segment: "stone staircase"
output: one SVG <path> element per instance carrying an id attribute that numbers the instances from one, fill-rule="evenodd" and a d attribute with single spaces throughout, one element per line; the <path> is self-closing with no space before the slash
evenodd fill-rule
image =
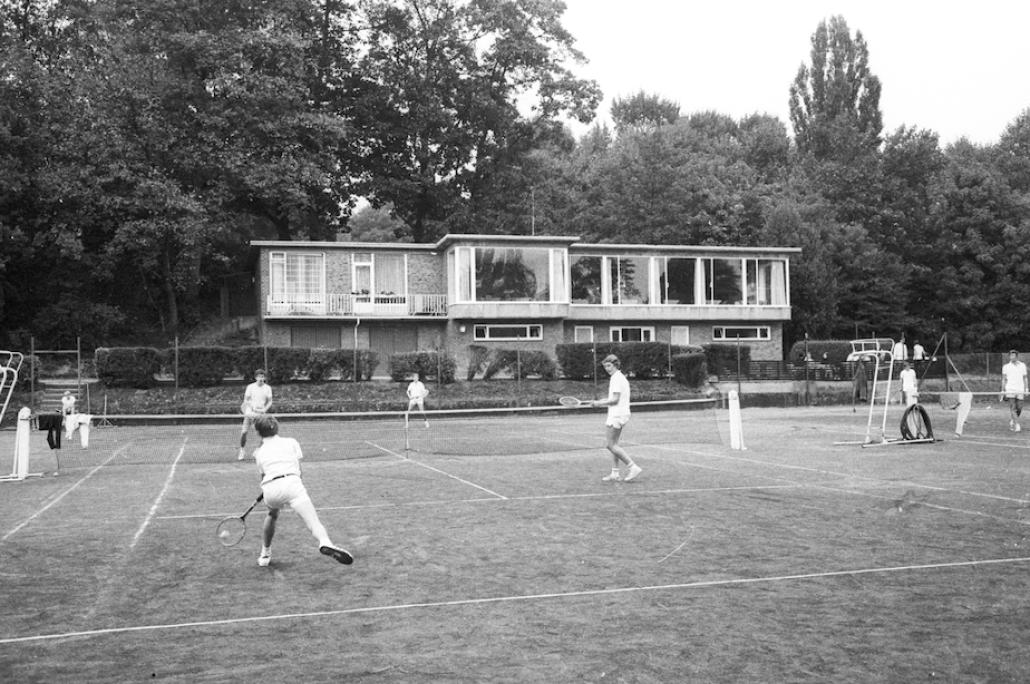
<path id="1" fill-rule="evenodd" d="M 87 390 L 86 385 L 96 381 L 85 381 L 80 385 L 76 379 L 39 379 L 40 392 L 38 405 L 35 409 L 39 412 L 59 412 L 62 406 L 61 399 L 65 391 L 70 391 L 78 400 L 76 407 L 79 412 L 97 411 L 97 406 L 87 406 Z M 95 404 L 95 401 L 89 402 Z"/>

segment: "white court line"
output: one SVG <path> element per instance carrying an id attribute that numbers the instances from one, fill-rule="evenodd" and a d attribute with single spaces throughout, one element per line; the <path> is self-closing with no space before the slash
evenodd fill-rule
<path id="1" fill-rule="evenodd" d="M 74 484 L 51 501 L 5 534 L 0 541 L 5 541 L 26 526 L 40 515 L 59 502 L 67 495 L 77 488 L 103 467 L 116 457 L 130 445 L 126 444 L 119 448 L 109 457 L 100 464 L 95 467 Z"/>
<path id="2" fill-rule="evenodd" d="M 633 586 L 602 589 L 523 595 L 515 595 L 364 607 L 322 611 L 150 625 L 142 625 L 16 637 L 0 638 L 0 645 L 166 630 L 235 625 L 306 618 L 331 617 L 409 610 L 555 600 L 660 591 L 668 591 L 788 582 L 858 576 L 1022 563 L 1030 562 L 1030 557 L 1016 557 L 872 568 L 865 568 L 746 578 L 722 579 L 660 585 Z"/>
<path id="3" fill-rule="evenodd" d="M 183 455 L 189 438 L 185 437 L 183 442 L 177 455 L 173 462 L 169 473 L 161 490 L 138 530 L 135 534 L 129 546 L 129 551 L 133 550 L 155 514 L 170 486 L 174 477 L 177 465 Z"/>
<path id="4" fill-rule="evenodd" d="M 443 475 L 462 483 L 480 490 L 500 499 L 505 500 L 509 498 L 496 492 L 472 482 L 459 477 L 437 468 L 410 458 L 370 441 L 365 441 L 365 443 L 403 460 Z"/>
<path id="5" fill-rule="evenodd" d="M 569 494 L 535 495 L 504 497 L 486 497 L 465 499 L 423 500 L 393 503 L 360 504 L 345 506 L 334 506 L 318 507 L 316 511 L 337 511 L 449 505 L 470 504 L 502 501 L 539 501 L 588 498 L 615 497 L 614 491 L 610 489 L 605 492 L 596 492 Z M 782 484 L 672 489 L 658 490 L 638 489 L 627 494 L 633 496 L 639 496 L 737 491 L 742 491 L 804 488 L 811 485 L 799 483 Z M 156 516 L 162 520 L 207 519 L 221 519 L 230 514 L 224 511 L 217 513 L 187 514 Z"/>

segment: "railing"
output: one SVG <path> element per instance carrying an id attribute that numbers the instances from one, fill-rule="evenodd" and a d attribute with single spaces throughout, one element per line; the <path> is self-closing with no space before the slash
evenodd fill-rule
<path id="1" fill-rule="evenodd" d="M 442 317 L 447 315 L 446 295 L 440 294 L 382 295 L 347 294 L 328 294 L 325 299 L 291 295 L 269 295 L 267 299 L 266 312 L 271 315 L 295 315 L 392 317 L 405 316 L 425 316 Z"/>

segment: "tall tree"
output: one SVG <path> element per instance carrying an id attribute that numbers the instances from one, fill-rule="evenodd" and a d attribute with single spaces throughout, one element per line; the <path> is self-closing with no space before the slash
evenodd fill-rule
<path id="1" fill-rule="evenodd" d="M 852 38 L 847 24 L 842 16 L 833 16 L 829 23 L 821 21 L 812 37 L 811 65 L 801 65 L 790 89 L 790 120 L 793 127 L 797 146 L 801 153 L 814 155 L 818 159 L 832 158 L 844 162 L 879 145 L 883 119 L 878 105 L 882 86 L 879 80 L 870 70 L 868 48 L 860 31 Z"/>
<path id="2" fill-rule="evenodd" d="M 595 83 L 574 77 L 567 64 L 583 59 L 559 21 L 565 5 L 557 0 L 364 0 L 359 5 L 366 29 L 360 37 L 368 49 L 355 68 L 354 101 L 350 113 L 361 136 L 364 168 L 362 190 L 376 206 L 391 202 L 397 215 L 410 225 L 416 242 L 434 239 L 445 219 L 477 201 L 501 165 L 518 164 L 521 155 L 533 147 L 525 143 L 545 132 L 560 132 L 559 117 L 568 114 L 584 122 L 591 120 L 601 95 Z"/>
<path id="3" fill-rule="evenodd" d="M 611 105 L 611 114 L 616 130 L 620 131 L 631 128 L 652 128 L 674 123 L 679 118 L 680 108 L 678 104 L 654 94 L 647 94 L 642 90 L 632 96 L 625 98 L 616 98 Z"/>

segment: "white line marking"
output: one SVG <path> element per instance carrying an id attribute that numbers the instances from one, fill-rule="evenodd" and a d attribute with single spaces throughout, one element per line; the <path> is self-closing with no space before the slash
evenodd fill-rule
<path id="1" fill-rule="evenodd" d="M 119 448 L 109 457 L 103 462 L 95 467 L 74 484 L 28 518 L 23 521 L 4 535 L 0 541 L 5 541 L 26 526 L 40 515 L 59 502 L 67 495 L 77 488 L 103 467 L 116 457 L 130 445 L 126 444 Z"/>
<path id="2" fill-rule="evenodd" d="M 365 443 L 405 461 L 429 470 L 435 472 L 462 483 L 480 490 L 505 501 L 507 497 L 477 484 L 454 475 L 442 470 L 403 455 L 369 441 Z"/>
<path id="3" fill-rule="evenodd" d="M 108 635 L 146 632 L 177 629 L 188 629 L 307 618 L 330 617 L 420 609 L 439 608 L 605 596 L 643 592 L 668 591 L 811 580 L 839 577 L 883 574 L 1022 563 L 1030 562 L 1030 557 L 1016 557 L 872 568 L 866 568 L 759 577 L 726 579 L 659 585 L 650 585 L 525 595 L 496 596 L 483 598 L 374 606 L 323 611 L 151 625 L 142 625 L 16 637 L 0 638 L 0 645 Z"/>
<path id="4" fill-rule="evenodd" d="M 184 453 L 189 438 L 185 437 L 183 442 L 177 455 L 173 462 L 169 473 L 161 490 L 150 509 L 140 527 L 135 534 L 129 546 L 129 551 L 133 550 L 144 532 L 149 525 L 168 490 L 174 478 L 177 465 Z"/>

